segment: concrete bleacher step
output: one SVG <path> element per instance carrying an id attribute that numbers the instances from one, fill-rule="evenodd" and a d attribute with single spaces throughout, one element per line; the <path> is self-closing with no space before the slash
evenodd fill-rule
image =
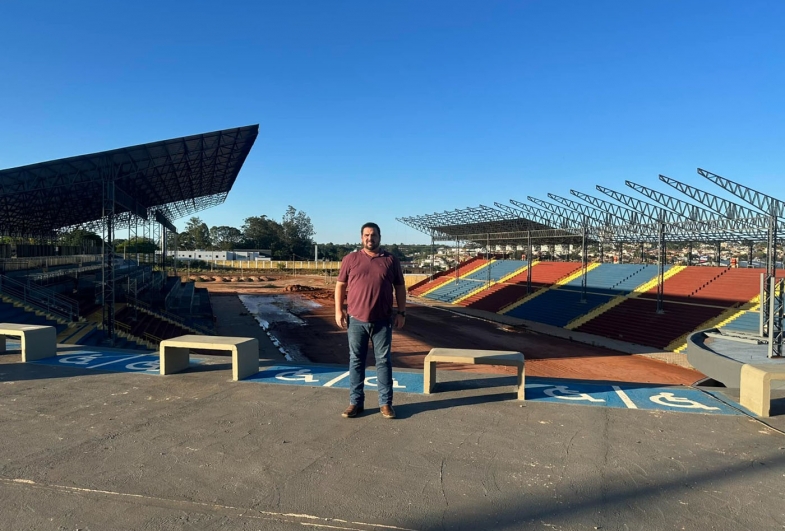
<path id="1" fill-rule="evenodd" d="M 663 349 L 673 341 L 695 329 L 702 323 L 719 315 L 724 309 L 719 308 L 676 303 L 666 304 L 664 313 L 656 313 L 656 300 L 641 298 L 628 298 L 619 305 L 600 316 L 577 328 L 578 331 L 653 347 Z"/>
<path id="2" fill-rule="evenodd" d="M 58 333 L 57 338 L 57 343 L 60 344 L 74 344 L 68 341 L 74 336 L 83 330 L 87 325 L 87 323 L 74 323 Z"/>
<path id="3" fill-rule="evenodd" d="M 511 311 L 552 289 L 555 289 L 568 283 L 580 277 L 583 273 L 582 267 L 579 269 L 554 282 L 551 286 L 545 287 L 528 295 L 520 300 L 513 303 L 503 308 L 496 313 L 500 314 L 507 314 Z M 587 265 L 587 272 L 599 267 L 600 263 L 591 263 Z"/>
<path id="4" fill-rule="evenodd" d="M 451 303 L 455 304 L 459 304 L 464 301 L 487 290 L 491 289 L 498 284 L 503 284 L 513 278 L 527 271 L 530 264 L 527 264 L 503 276 L 497 281 L 492 281 L 489 285 L 485 286 L 485 285 L 471 291 L 467 294 L 458 298 Z"/>
<path id="5" fill-rule="evenodd" d="M 454 277 L 450 278 L 447 282 L 434 287 L 423 292 L 418 296 L 425 297 L 438 290 L 447 287 L 451 284 L 462 278 L 475 273 L 486 267 L 491 262 L 484 260 L 477 260 L 478 263 L 474 263 L 462 272 L 460 267 L 457 272 L 457 279 Z"/>
<path id="6" fill-rule="evenodd" d="M 423 293 L 429 289 L 440 286 L 449 281 L 451 277 L 454 277 L 456 270 L 460 271 L 472 266 L 476 262 L 483 259 L 478 257 L 472 257 L 447 271 L 439 272 L 430 278 L 426 278 L 410 287 L 409 289 L 409 293 L 414 296 L 422 296 Z"/>
<path id="7" fill-rule="evenodd" d="M 711 328 L 716 328 L 720 322 L 721 323 L 731 318 L 739 311 L 738 308 L 729 308 L 724 311 L 718 316 L 708 320 L 702 323 L 688 332 L 677 338 L 667 345 L 664 350 L 676 352 L 682 352 L 687 346 L 687 339 L 689 335 L 699 330 Z"/>
<path id="8" fill-rule="evenodd" d="M 68 325 L 70 322 L 56 316 L 47 314 L 22 302 L 4 295 L 0 295 L 0 301 L 10 305 L 23 311 L 24 312 L 44 317 L 48 320 L 63 325 Z"/>
<path id="9" fill-rule="evenodd" d="M 599 307 L 584 315 L 577 318 L 566 325 L 565 328 L 573 330 L 585 324 L 620 304 L 626 300 L 632 298 L 636 298 L 656 286 L 659 280 L 658 277 L 647 281 L 634 289 L 628 294 L 618 296 L 612 299 L 607 303 Z M 664 272 L 663 277 L 664 281 L 681 271 L 675 267 Z M 631 275 L 629 278 L 635 275 Z"/>

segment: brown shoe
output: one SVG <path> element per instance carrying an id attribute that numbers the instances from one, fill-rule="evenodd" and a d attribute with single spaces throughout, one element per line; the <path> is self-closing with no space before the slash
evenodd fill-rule
<path id="1" fill-rule="evenodd" d="M 352 418 L 363 412 L 364 409 L 362 405 L 350 404 L 348 408 L 342 412 L 342 417 L 347 418 Z"/>
<path id="2" fill-rule="evenodd" d="M 396 415 L 394 410 L 392 406 L 390 405 L 385 405 L 380 407 L 380 411 L 383 417 L 386 418 L 391 419 L 396 418 Z"/>

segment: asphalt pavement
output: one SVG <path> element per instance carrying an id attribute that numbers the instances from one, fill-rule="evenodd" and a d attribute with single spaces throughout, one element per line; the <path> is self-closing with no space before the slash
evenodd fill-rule
<path id="1" fill-rule="evenodd" d="M 212 357 L 182 373 L 163 377 L 150 373 L 108 372 L 72 366 L 23 363 L 13 350 L 0 356 L 0 424 L 3 434 L 0 467 L 0 530 L 74 530 L 275 529 L 426 530 L 545 529 L 549 530 L 782 529 L 785 525 L 785 415 L 759 420 L 745 414 L 719 415 L 672 411 L 585 406 L 567 401 L 516 401 L 511 377 L 442 371 L 436 394 L 396 393 L 397 420 L 383 419 L 375 405 L 376 393 L 369 392 L 366 413 L 352 420 L 339 416 L 349 401 L 347 389 L 232 381 L 228 358 Z"/>

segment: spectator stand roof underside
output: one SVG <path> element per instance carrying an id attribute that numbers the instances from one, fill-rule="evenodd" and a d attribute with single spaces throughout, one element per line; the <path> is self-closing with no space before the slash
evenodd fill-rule
<path id="1" fill-rule="evenodd" d="M 0 171 L 0 234 L 10 236 L 49 237 L 64 229 L 79 227 L 101 233 L 107 221 L 107 201 L 112 202 L 113 228 L 121 228 L 135 218 L 157 221 L 173 229 L 171 222 L 223 202 L 231 189 L 258 135 L 258 124 L 133 146 L 39 163 Z"/>

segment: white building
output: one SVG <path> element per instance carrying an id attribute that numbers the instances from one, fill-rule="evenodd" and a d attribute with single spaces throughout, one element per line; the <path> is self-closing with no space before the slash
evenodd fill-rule
<path id="1" fill-rule="evenodd" d="M 167 257 L 175 257 L 179 260 L 228 261 L 236 260 L 241 261 L 271 261 L 271 250 L 243 250 L 221 251 L 199 250 L 168 250 Z"/>

